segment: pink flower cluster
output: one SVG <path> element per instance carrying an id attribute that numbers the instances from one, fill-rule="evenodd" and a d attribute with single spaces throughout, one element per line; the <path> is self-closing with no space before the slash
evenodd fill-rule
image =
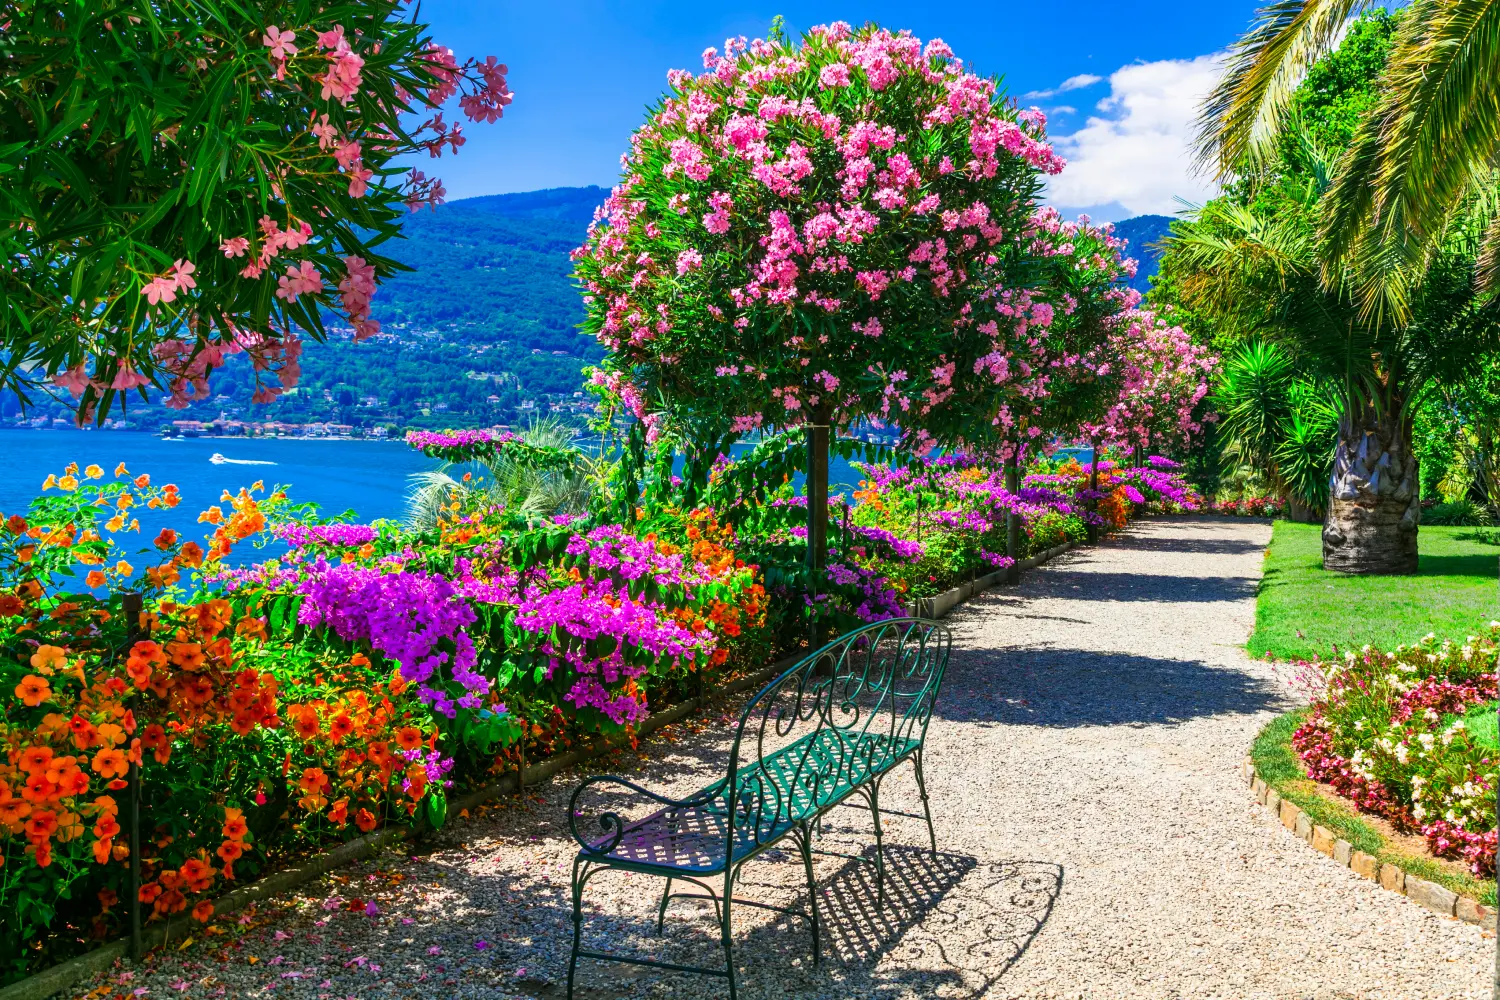
<path id="1" fill-rule="evenodd" d="M 260 236 L 259 251 L 239 273 L 242 277 L 250 279 L 259 278 L 265 271 L 270 261 L 280 255 L 282 250 L 295 250 L 307 244 L 313 235 L 313 229 L 306 223 L 291 219 L 286 230 L 276 220 L 265 214 L 258 221 Z M 232 237 L 221 241 L 220 249 L 226 258 L 245 257 L 253 245 L 248 237 Z"/>
<path id="2" fill-rule="evenodd" d="M 370 318 L 371 300 L 377 288 L 375 269 L 360 256 L 345 257 L 346 275 L 338 284 L 342 305 L 355 331 L 356 341 L 365 339 L 380 332 L 380 323 Z"/>

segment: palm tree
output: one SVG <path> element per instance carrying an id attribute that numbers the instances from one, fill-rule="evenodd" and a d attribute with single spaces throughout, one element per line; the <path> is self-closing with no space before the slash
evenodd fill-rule
<path id="1" fill-rule="evenodd" d="M 445 511 L 456 501 L 463 510 L 477 504 L 501 508 L 531 518 L 585 513 L 597 489 L 599 470 L 594 461 L 581 454 L 571 470 L 544 470 L 501 454 L 480 463 L 483 472 L 470 482 L 454 476 L 451 462 L 438 470 L 411 474 L 413 489 L 407 500 L 407 524 L 415 530 L 428 530 L 437 527 Z M 535 422 L 519 434 L 524 443 L 539 447 L 570 448 L 573 431 L 550 416 Z"/>
<path id="2" fill-rule="evenodd" d="M 1368 314 L 1350 294 L 1353 274 L 1337 270 L 1331 283 L 1320 254 L 1319 211 L 1331 183 L 1324 160 L 1311 142 L 1304 142 L 1298 170 L 1283 173 L 1278 187 L 1279 209 L 1270 212 L 1218 198 L 1177 223 L 1165 244 L 1190 305 L 1240 337 L 1262 337 L 1286 346 L 1304 376 L 1337 385 L 1338 429 L 1323 538 L 1324 567 L 1350 573 L 1414 573 L 1417 567 L 1418 477 L 1412 442 L 1413 407 L 1427 387 L 1455 376 L 1483 350 L 1493 349 L 1500 310 L 1474 298 L 1474 255 L 1482 233 L 1475 213 L 1452 222 L 1419 273 L 1406 275 L 1406 287 L 1415 290 L 1407 322 Z M 1311 426 L 1298 433 L 1305 443 L 1317 438 Z M 1294 460 L 1297 444 L 1280 457 Z"/>
<path id="3" fill-rule="evenodd" d="M 1500 212 L 1496 211 L 1495 161 L 1500 150 L 1500 0 L 1414 0 L 1406 5 L 1387 56 L 1374 106 L 1364 115 L 1340 164 L 1321 216 L 1320 277 L 1329 290 L 1349 288 L 1366 320 L 1409 321 L 1415 308 L 1413 280 L 1446 239 L 1456 217 L 1478 210 L 1483 229 L 1477 277 L 1488 287 L 1500 282 Z M 1388 5 L 1371 0 L 1275 0 L 1260 11 L 1251 29 L 1231 50 L 1224 77 L 1203 106 L 1199 123 L 1198 156 L 1222 178 L 1245 172 L 1246 166 L 1266 157 L 1286 130 L 1294 93 L 1310 68 L 1337 45 L 1351 17 L 1365 10 Z"/>

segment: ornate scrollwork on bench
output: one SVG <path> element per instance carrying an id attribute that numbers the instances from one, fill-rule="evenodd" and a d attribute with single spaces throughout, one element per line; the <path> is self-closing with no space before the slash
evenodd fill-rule
<path id="1" fill-rule="evenodd" d="M 570 963 L 569 994 L 579 956 L 658 966 L 660 962 L 581 950 L 581 902 L 587 880 L 602 871 L 616 869 L 659 875 L 668 881 L 659 911 L 659 927 L 677 879 L 699 885 L 713 898 L 726 954 L 726 969 L 664 966 L 726 977 L 734 987 L 730 915 L 733 884 L 741 865 L 789 836 L 797 842 L 808 879 L 810 912 L 781 910 L 811 922 L 815 960 L 819 953 L 819 931 L 811 859 L 814 824 L 826 812 L 858 792 L 868 801 L 875 823 L 877 883 L 884 892 L 879 793 L 882 777 L 909 759 L 913 764 L 933 852 L 936 846 L 922 766 L 924 740 L 951 649 L 951 637 L 943 624 L 920 619 L 896 619 L 860 628 L 819 649 L 766 685 L 742 710 L 724 777 L 683 799 L 672 799 L 617 776 L 593 776 L 577 786 L 569 802 L 569 829 L 580 845 L 573 876 L 574 947 Z M 609 785 L 624 790 L 593 813 L 598 835 L 580 827 L 584 804 Z M 721 875 L 725 878 L 720 895 L 702 878 Z"/>

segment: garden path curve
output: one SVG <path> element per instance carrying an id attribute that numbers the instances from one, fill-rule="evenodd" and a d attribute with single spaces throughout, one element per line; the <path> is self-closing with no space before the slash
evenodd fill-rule
<path id="1" fill-rule="evenodd" d="M 819 858 L 827 931 L 823 966 L 809 962 L 804 929 L 762 911 L 737 911 L 742 997 L 981 998 L 1485 998 L 1494 946 L 1473 926 L 1438 917 L 1317 854 L 1278 826 L 1246 791 L 1238 768 L 1255 733 L 1290 701 L 1270 668 L 1243 653 L 1269 525 L 1246 521 L 1185 518 L 1146 520 L 1112 543 L 1074 552 L 954 611 L 955 655 L 930 733 L 928 765 L 940 855 L 918 846 L 890 848 L 890 903 L 877 909 L 867 865 Z M 568 950 L 568 873 L 574 849 L 561 824 L 572 777 L 539 788 L 527 808 L 506 805 L 448 829 L 450 840 L 419 857 L 386 855 L 263 908 L 252 932 L 216 957 L 200 946 L 169 957 L 131 982 L 157 996 L 561 997 Z M 627 947 L 666 961 L 719 964 L 715 930 L 694 902 L 673 904 L 664 938 L 653 933 L 658 881 L 619 873 L 590 883 L 586 937 L 594 946 Z M 733 705 L 722 715 L 677 728 L 605 768 L 684 793 L 720 772 Z M 579 997 L 727 997 L 722 981 L 585 962 Z M 802 867 L 793 850 L 747 868 L 746 896 L 784 902 L 801 895 Z M 857 852 L 870 843 L 868 813 L 840 810 L 822 845 Z M 917 821 L 893 818 L 886 844 L 926 845 L 925 831 Z M 881 799 L 896 810 L 916 805 L 914 783 L 904 773 Z M 325 907 L 354 898 L 376 902 L 378 916 Z"/>

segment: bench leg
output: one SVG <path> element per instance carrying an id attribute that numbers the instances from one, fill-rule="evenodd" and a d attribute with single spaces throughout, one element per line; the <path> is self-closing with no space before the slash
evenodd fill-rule
<path id="1" fill-rule="evenodd" d="M 581 859 L 575 860 L 572 877 L 572 907 L 573 935 L 567 982 L 567 1000 L 572 1000 L 573 996 L 575 974 L 581 942 L 581 901 L 583 884 L 580 878 Z"/>
<path id="2" fill-rule="evenodd" d="M 672 878 L 668 877 L 666 881 L 666 887 L 659 907 L 658 924 L 658 936 L 664 932 L 664 918 L 671 892 Z"/>
<path id="3" fill-rule="evenodd" d="M 925 784 L 921 750 L 919 749 L 913 756 L 918 787 L 924 813 L 929 832 L 932 853 L 935 857 L 937 852 L 934 829 L 929 806 L 929 799 Z"/>
<path id="4" fill-rule="evenodd" d="M 870 790 L 867 797 L 873 817 L 876 857 L 875 861 L 877 878 L 877 896 L 878 904 L 883 906 L 885 902 L 883 852 L 883 831 L 879 808 L 879 791 L 880 783 L 878 779 L 869 786 Z"/>
<path id="5" fill-rule="evenodd" d="M 807 882 L 813 953 L 815 965 L 820 964 L 820 918 L 817 899 L 817 886 L 813 872 L 811 843 L 812 831 L 806 823 L 802 824 L 796 837 L 802 857 Z"/>
<path id="6" fill-rule="evenodd" d="M 731 906 L 734 871 L 732 864 L 726 873 L 721 928 L 722 943 L 724 948 L 730 1000 L 737 1000 L 737 988 L 732 946 Z"/>

